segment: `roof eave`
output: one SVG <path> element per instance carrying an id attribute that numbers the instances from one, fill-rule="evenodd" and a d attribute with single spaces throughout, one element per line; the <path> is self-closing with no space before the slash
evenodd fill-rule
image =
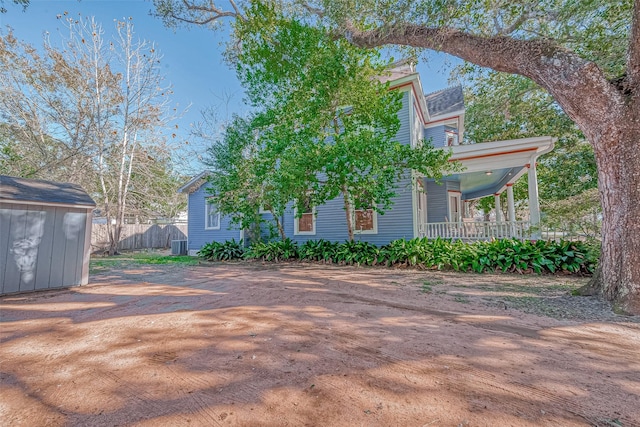
<path id="1" fill-rule="evenodd" d="M 204 179 L 209 175 L 209 171 L 204 171 L 199 174 L 195 176 L 189 181 L 177 190 L 178 193 L 188 193 L 192 192 L 192 187 L 198 188 L 204 183 L 199 181 Z"/>

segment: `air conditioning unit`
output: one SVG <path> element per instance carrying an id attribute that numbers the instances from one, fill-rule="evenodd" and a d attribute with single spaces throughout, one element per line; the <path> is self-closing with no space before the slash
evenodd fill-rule
<path id="1" fill-rule="evenodd" d="M 187 240 L 172 240 L 171 243 L 171 255 L 186 255 L 187 253 Z"/>

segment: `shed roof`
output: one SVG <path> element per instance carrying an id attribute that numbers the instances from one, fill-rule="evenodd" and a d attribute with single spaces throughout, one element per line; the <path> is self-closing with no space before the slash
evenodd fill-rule
<path id="1" fill-rule="evenodd" d="M 0 175 L 0 202 L 51 204 L 58 204 L 88 207 L 95 207 L 96 205 L 92 198 L 78 185 L 69 183 L 61 183 L 44 180 L 27 179 L 3 175 Z"/>
<path id="2" fill-rule="evenodd" d="M 461 86 L 455 86 L 431 93 L 425 95 L 428 110 L 431 117 L 456 112 L 464 109 L 464 100 L 463 91 Z"/>

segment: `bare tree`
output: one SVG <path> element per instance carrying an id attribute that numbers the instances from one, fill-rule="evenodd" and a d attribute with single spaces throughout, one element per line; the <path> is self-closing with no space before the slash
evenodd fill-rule
<path id="1" fill-rule="evenodd" d="M 166 142 L 176 134 L 166 137 L 163 133 L 172 117 L 168 107 L 171 88 L 163 86 L 163 78 L 160 72 L 160 56 L 153 44 L 135 37 L 131 20 L 116 22 L 115 38 L 106 39 L 102 26 L 93 19 L 73 18 L 62 15 L 67 32 L 61 47 L 56 47 L 47 39 L 42 57 L 33 47 L 18 42 L 11 33 L 0 38 L 0 102 L 5 129 L 11 129 L 11 141 L 2 145 L 19 148 L 11 154 L 27 159 L 34 152 L 41 152 L 31 176 L 51 178 L 46 171 L 58 171 L 64 181 L 80 183 L 93 194 L 106 218 L 110 243 L 109 254 L 116 254 L 122 228 L 126 220 L 131 189 L 140 194 L 161 179 L 176 185 L 170 159 L 176 154 Z M 151 201 L 147 204 L 136 203 L 157 211 L 158 204 Z M 150 200 L 154 193 L 147 191 Z M 58 153 L 52 147 L 59 147 Z"/>

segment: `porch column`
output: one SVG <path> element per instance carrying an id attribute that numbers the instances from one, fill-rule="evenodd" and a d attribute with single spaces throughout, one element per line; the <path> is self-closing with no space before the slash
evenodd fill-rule
<path id="1" fill-rule="evenodd" d="M 502 222 L 503 222 L 500 199 L 500 193 L 494 194 L 495 206 L 495 219 L 496 223 L 495 230 L 495 235 L 492 237 L 500 238 L 504 237 Z"/>
<path id="2" fill-rule="evenodd" d="M 530 224 L 534 231 L 531 235 L 532 238 L 541 238 L 540 230 L 538 229 L 540 222 L 540 211 L 538 195 L 538 188 L 536 166 L 535 162 L 536 158 L 534 157 L 528 167 L 528 192 L 530 216 Z"/>
<path id="3" fill-rule="evenodd" d="M 515 207 L 513 189 L 513 184 L 509 183 L 511 184 L 506 184 L 507 188 L 507 192 L 508 212 L 508 220 L 512 222 L 516 220 L 515 211 Z"/>
<path id="4" fill-rule="evenodd" d="M 506 184 L 507 188 L 508 215 L 508 220 L 510 225 L 509 228 L 509 237 L 514 238 L 519 237 L 517 232 L 516 225 L 515 207 L 513 191 L 513 183 L 508 183 L 510 184 Z"/>
<path id="5" fill-rule="evenodd" d="M 494 193 L 495 205 L 495 215 L 496 223 L 498 223 L 498 224 L 502 222 L 502 216 L 500 198 L 500 194 L 499 193 L 495 194 Z"/>

